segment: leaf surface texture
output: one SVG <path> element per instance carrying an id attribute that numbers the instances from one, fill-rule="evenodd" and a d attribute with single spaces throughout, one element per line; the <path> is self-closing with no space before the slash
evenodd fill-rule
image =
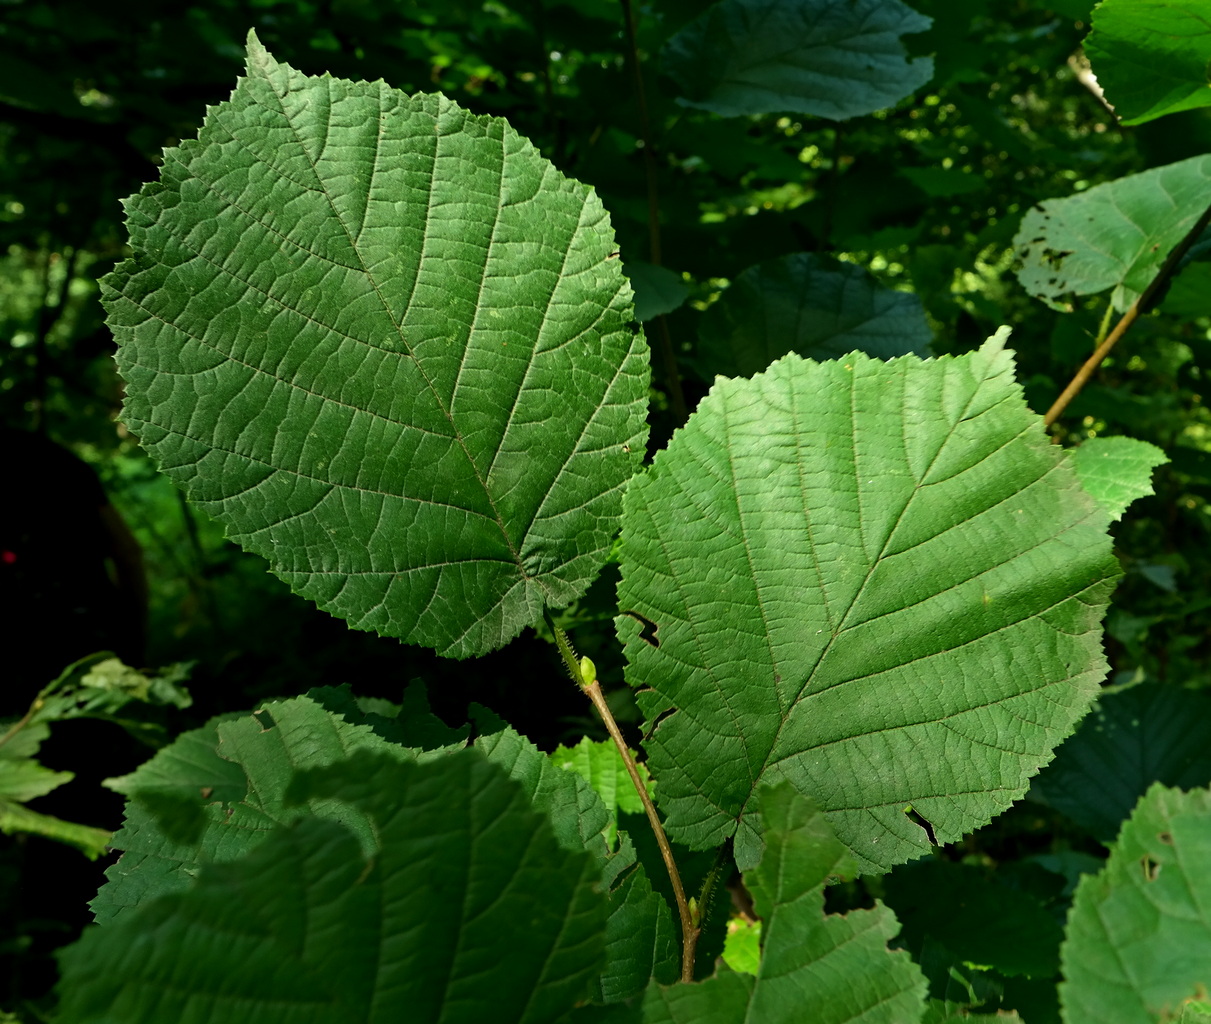
<path id="1" fill-rule="evenodd" d="M 250 36 L 247 73 L 230 100 L 211 109 L 197 140 L 166 151 L 162 176 L 126 202 L 133 255 L 105 280 L 104 297 L 127 385 L 125 419 L 166 472 L 241 545 L 265 557 L 292 589 L 354 625 L 463 657 L 488 651 L 583 592 L 606 557 L 624 487 L 644 452 L 647 348 L 631 312 L 630 291 L 616 259 L 607 215 L 592 190 L 562 176 L 502 120 L 470 114 L 442 96 L 406 96 L 382 84 L 307 77 L 276 61 Z"/>
<path id="2" fill-rule="evenodd" d="M 1013 381 L 1013 362 L 998 336 L 970 355 L 924 362 L 908 355 L 884 364 L 859 354 L 821 365 L 790 354 L 750 381 L 720 380 L 645 476 L 632 483 L 625 503 L 618 627 L 650 736 L 644 744 L 671 835 L 696 849 L 716 845 L 735 832 L 737 860 L 745 868 L 760 859 L 759 816 L 753 798 L 757 785 L 787 779 L 816 800 L 864 870 L 889 867 L 963 835 L 1010 805 L 1087 708 L 1105 672 L 1099 624 L 1118 569 L 1106 531 L 1108 516 L 1080 487 L 1067 456 L 1050 443 Z"/>
<path id="3" fill-rule="evenodd" d="M 194 887 L 150 902 L 110 925 L 91 930 L 63 956 L 62 1019 L 81 1022 L 254 1020 L 268 1024 L 328 1024 L 338 1021 L 474 1024 L 485 1020 L 545 1024 L 567 1012 L 584 996 L 604 954 L 605 899 L 597 890 L 598 870 L 586 852 L 563 849 L 519 787 L 477 753 L 468 749 L 424 764 L 398 762 L 362 753 L 346 762 L 305 774 L 294 785 L 293 799 L 347 803 L 374 826 L 375 847 L 370 855 L 340 822 L 312 817 L 275 832 L 245 858 L 205 867 Z"/>

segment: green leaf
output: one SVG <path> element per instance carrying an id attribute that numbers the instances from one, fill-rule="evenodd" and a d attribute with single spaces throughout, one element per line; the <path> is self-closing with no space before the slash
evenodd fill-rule
<path id="1" fill-rule="evenodd" d="M 1171 250 L 1188 234 L 1207 207 L 1211 180 L 1211 155 L 1204 155 L 1117 179 L 1062 199 L 1047 199 L 1026 213 L 1012 243 L 1023 263 L 1017 275 L 1024 289 L 1056 310 L 1069 309 L 1068 296 L 1093 294 L 1112 288 L 1111 301 L 1120 313 L 1130 307 L 1153 279 Z"/>
<path id="2" fill-rule="evenodd" d="M 1171 113 L 1211 105 L 1211 34 L 1205 0 L 1102 0 L 1094 14 L 1093 29 L 1083 45 L 1107 99 L 1124 125 L 1137 125 Z"/>
<path id="3" fill-rule="evenodd" d="M 741 1024 L 744 1020 L 756 981 L 751 975 L 735 973 L 721 973 L 702 982 L 694 984 L 678 984 L 668 987 L 653 984 L 645 995 L 642 1007 L 642 1024 Z"/>
<path id="4" fill-rule="evenodd" d="M 1211 792 L 1200 788 L 1187 793 L 1157 785 L 1148 790 L 1123 828 L 1101 873 L 1084 878 L 1077 889 L 1061 954 L 1064 979 L 1059 988 L 1065 1024 L 1153 1024 L 1163 1013 L 1176 1014 L 1185 999 L 1205 995 L 1211 982 L 1211 830 Z"/>
<path id="5" fill-rule="evenodd" d="M 91 904 L 98 922 L 110 921 L 153 896 L 184 889 L 202 865 L 239 858 L 266 840 L 278 825 L 292 823 L 306 814 L 336 819 L 356 834 L 367 851 L 373 847 L 373 827 L 344 803 L 318 802 L 306 807 L 286 805 L 285 791 L 297 770 L 341 763 L 358 750 L 400 760 L 415 760 L 418 754 L 381 738 L 368 726 L 349 723 L 308 697 L 268 703 L 256 713 L 214 723 L 184 735 L 130 775 L 109 781 L 108 786 L 129 796 L 123 828 L 115 836 L 111 845 L 125 853 L 106 873 L 108 881 Z"/>
<path id="6" fill-rule="evenodd" d="M 635 319 L 645 322 L 663 314 L 669 313 L 680 307 L 689 295 L 688 287 L 680 275 L 667 268 L 638 261 L 627 261 L 624 269 L 634 290 Z"/>
<path id="7" fill-rule="evenodd" d="M 732 971 L 754 975 L 758 974 L 760 958 L 761 920 L 747 921 L 741 918 L 736 918 L 729 922 L 723 955 L 723 960 Z"/>
<path id="8" fill-rule="evenodd" d="M 549 817 L 557 839 L 569 849 L 587 849 L 603 864 L 609 853 L 604 842 L 604 834 L 609 824 L 609 815 L 602 801 L 587 780 L 575 773 L 561 770 L 532 743 L 490 712 L 472 705 L 471 717 L 477 732 L 475 748 L 506 771 L 511 778 L 520 784 L 538 809 Z"/>
<path id="9" fill-rule="evenodd" d="M 144 742 L 158 747 L 168 740 L 163 724 L 139 718 L 146 705 L 188 708 L 193 702 L 183 684 L 188 678 L 194 662 L 173 663 L 157 671 L 141 671 L 126 665 L 107 652 L 101 652 L 80 659 L 67 667 L 58 677 L 39 692 L 29 719 L 31 723 L 52 723 L 71 719 L 89 718 L 113 722 Z"/>
<path id="10" fill-rule="evenodd" d="M 19 723 L 5 723 L 0 729 L 15 730 L 0 733 L 5 738 L 0 747 L 0 800 L 23 802 L 47 794 L 75 777 L 72 772 L 57 772 L 42 765 L 35 759 L 40 746 L 49 736 L 49 725 L 31 722 L 23 725 Z"/>
<path id="11" fill-rule="evenodd" d="M 737 861 L 748 868 L 760 857 L 756 787 L 788 778 L 818 802 L 864 869 L 884 869 L 958 838 L 1009 806 L 1087 709 L 1106 670 L 1098 627 L 1119 569 L 1106 532 L 1108 517 L 1081 488 L 1070 463 L 1024 405 L 1001 334 L 974 353 L 924 362 L 908 355 L 884 364 L 859 354 L 821 365 L 789 354 L 753 380 L 720 380 L 669 446 L 628 490 L 624 515 L 618 626 L 634 687 L 651 732 L 644 745 L 671 836 L 696 849 L 717 845 L 735 832 Z"/>
<path id="12" fill-rule="evenodd" d="M 463 657 L 488 651 L 582 593 L 606 558 L 626 482 L 639 466 L 646 436 L 647 358 L 607 216 L 593 191 L 561 175 L 502 120 L 470 114 L 442 96 L 406 96 L 382 84 L 307 77 L 275 61 L 250 35 L 247 73 L 229 100 L 211 109 L 197 140 L 166 151 L 162 176 L 126 203 L 134 255 L 104 280 L 104 297 L 126 387 L 125 420 L 168 475 L 242 546 L 264 556 L 294 590 L 356 626 Z"/>
<path id="13" fill-rule="evenodd" d="M 1161 300 L 1160 307 L 1165 313 L 1191 319 L 1207 315 L 1208 305 L 1207 295 L 1211 295 L 1211 263 L 1201 261 L 1189 264 L 1176 276 L 1167 292 Z"/>
<path id="14" fill-rule="evenodd" d="M 931 334 L 919 296 L 885 288 L 862 267 L 827 260 L 810 253 L 799 253 L 747 268 L 704 314 L 699 330 L 700 371 L 707 381 L 717 374 L 746 377 L 765 369 L 774 360 L 792 351 L 817 361 L 836 358 L 855 350 L 884 359 L 906 354 L 927 355 Z"/>
<path id="15" fill-rule="evenodd" d="M 663 69 L 681 89 L 680 103 L 731 117 L 784 111 L 842 120 L 890 107 L 929 81 L 933 74 L 933 58 L 907 60 L 900 36 L 927 30 L 932 21 L 896 0 L 720 0 L 669 40 L 662 54 Z"/>
<path id="16" fill-rule="evenodd" d="M 1155 493 L 1151 483 L 1152 470 L 1170 460 L 1159 448 L 1146 442 L 1124 437 L 1092 438 L 1073 450 L 1073 464 L 1082 485 L 1100 505 L 1109 512 L 1113 520 L 1120 519 L 1128 506 L 1137 499 Z"/>
<path id="17" fill-rule="evenodd" d="M 594 742 L 585 737 L 574 747 L 559 746 L 550 756 L 551 762 L 558 768 L 574 771 L 588 782 L 601 799 L 611 819 L 606 834 L 607 845 L 612 847 L 617 825 L 617 813 L 620 809 L 627 813 L 644 814 L 643 805 L 620 755 L 611 741 Z M 648 784 L 646 765 L 638 764 L 641 779 Z"/>
<path id="18" fill-rule="evenodd" d="M 1141 684 L 1125 690 L 1101 695 L 1074 735 L 1059 747 L 1054 761 L 1032 782 L 1031 795 L 1060 811 L 1104 841 L 1112 841 L 1136 804 L 1154 783 L 1186 788 L 1211 784 L 1211 749 L 1207 742 L 1207 724 L 1211 719 L 1211 696 L 1170 685 Z"/>
<path id="19" fill-rule="evenodd" d="M 353 724 L 366 725 L 380 736 L 410 750 L 419 761 L 430 760 L 466 746 L 470 731 L 469 725 L 457 730 L 449 727 L 431 712 L 424 683 L 416 679 L 405 689 L 401 704 L 374 698 L 355 698 L 349 686 L 315 688 L 306 696 Z"/>
<path id="20" fill-rule="evenodd" d="M 33 811 L 21 804 L 0 799 L 0 831 L 10 835 L 21 833 L 38 835 L 76 847 L 90 859 L 94 860 L 109 852 L 112 834 L 105 830 L 68 821 L 52 816 Z"/>
<path id="21" fill-rule="evenodd" d="M 814 803 L 786 784 L 763 790 L 760 798 L 767 825 L 765 853 L 757 869 L 744 877 L 763 922 L 762 958 L 755 981 L 749 975 L 723 973 L 696 985 L 679 984 L 664 990 L 653 984 L 644 999 L 645 1022 L 728 1022 L 757 1021 L 768 1024 L 810 1021 L 814 1024 L 889 1024 L 918 1019 L 924 1009 L 925 979 L 906 953 L 886 948 L 899 927 L 892 912 L 882 905 L 841 915 L 825 915 L 823 889 L 831 875 L 852 873 L 855 863 Z"/>
<path id="22" fill-rule="evenodd" d="M 555 758 L 544 755 L 533 744 L 486 710 L 473 706 L 472 717 L 478 732 L 474 747 L 519 783 L 536 808 L 547 816 L 557 839 L 565 849 L 584 849 L 594 856 L 610 901 L 607 929 L 607 963 L 599 978 L 596 996 L 608 1003 L 640 993 L 652 977 L 668 981 L 677 975 L 680 953 L 669 905 L 654 891 L 642 865 L 637 865 L 633 847 L 627 842 L 611 854 L 604 839 L 615 819 L 589 781 L 577 772 L 558 767 Z"/>
<path id="23" fill-rule="evenodd" d="M 960 1024 L 965 1021 L 990 1022 L 997 1024 L 1025 1024 L 1016 1011 L 999 1010 L 994 1016 L 969 1012 L 965 1005 L 953 1002 L 931 999 L 927 1006 L 925 1014 L 921 1019 L 920 1024 Z"/>
<path id="24" fill-rule="evenodd" d="M 610 894 L 609 917 L 606 930 L 607 964 L 601 975 L 599 992 L 602 1003 L 614 1003 L 638 994 L 654 979 L 657 983 L 668 984 L 676 981 L 680 971 L 680 932 L 675 926 L 668 904 L 652 887 L 650 881 L 641 865 L 628 873 L 623 880 Z"/>
<path id="25" fill-rule="evenodd" d="M 371 852 L 340 822 L 311 817 L 275 831 L 250 854 L 227 863 L 206 866 L 191 889 L 157 898 L 104 928 L 92 928 L 62 955 L 61 1018 L 81 1024 L 180 1020 L 251 1021 L 261 1024 L 328 1024 L 338 1021 L 528 1022 L 546 1024 L 568 1011 L 585 995 L 603 956 L 605 898 L 596 891 L 598 871 L 588 854 L 562 848 L 519 787 L 475 751 L 462 751 L 426 764 L 402 763 L 360 752 L 345 763 L 307 772 L 292 786 L 292 798 L 313 804 L 346 804 L 374 825 Z"/>

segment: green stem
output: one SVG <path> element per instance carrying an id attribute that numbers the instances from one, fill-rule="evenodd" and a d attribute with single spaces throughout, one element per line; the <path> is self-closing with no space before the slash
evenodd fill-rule
<path id="1" fill-rule="evenodd" d="M 596 678 L 587 679 L 582 671 L 582 662 L 577 659 L 564 631 L 556 624 L 548 609 L 543 611 L 545 618 L 554 635 L 557 647 L 574 680 L 595 706 L 621 757 L 637 793 L 643 805 L 670 878 L 680 918 L 683 938 L 682 961 L 682 982 L 692 982 L 694 973 L 695 951 L 700 929 L 690 908 L 672 851 L 655 806 L 638 772 L 637 766 L 606 701 Z"/>

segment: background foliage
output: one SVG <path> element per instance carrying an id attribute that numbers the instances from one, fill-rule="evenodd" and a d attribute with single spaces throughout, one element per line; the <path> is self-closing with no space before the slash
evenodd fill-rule
<path id="1" fill-rule="evenodd" d="M 307 73 L 389 83 L 406 92 L 440 90 L 470 111 L 503 116 L 565 174 L 593 186 L 608 212 L 654 348 L 667 336 L 682 368 L 681 397 L 658 356 L 649 418 L 654 451 L 705 393 L 738 324 L 757 321 L 744 293 L 756 270 L 794 292 L 803 265 L 851 279 L 855 289 L 889 286 L 861 329 L 939 354 L 968 353 L 1008 322 L 1028 402 L 1041 413 L 1090 350 L 1108 295 L 1063 289 L 1061 314 L 1033 298 L 1015 276 L 1015 236 L 1034 203 L 1090 191 L 1100 183 L 1211 151 L 1209 112 L 1179 98 L 1164 121 L 1123 128 L 1089 88 L 1079 48 L 1091 21 L 1088 3 L 916 3 L 933 25 L 908 18 L 910 60 L 882 72 L 913 77 L 911 97 L 885 110 L 879 97 L 841 122 L 819 108 L 737 116 L 678 70 L 687 48 L 712 46 L 712 29 L 667 45 L 703 8 L 675 2 L 634 9 L 634 48 L 620 6 L 606 0 L 522 3 L 92 5 L 9 3 L 0 27 L 0 296 L 0 415 L 8 425 L 46 430 L 93 464 L 144 548 L 152 584 L 146 665 L 193 659 L 193 708 L 173 711 L 171 733 L 313 686 L 351 682 L 358 693 L 400 699 L 405 683 L 422 675 L 437 714 L 461 726 L 473 701 L 494 709 L 543 750 L 599 732 L 545 640 L 528 630 L 518 644 L 467 667 L 349 630 L 305 604 L 180 499 L 114 418 L 121 397 L 96 282 L 125 254 L 120 201 L 156 176 L 161 147 L 194 135 L 203 109 L 228 97 L 251 26 L 271 53 Z M 1116 552 L 1126 572 L 1106 624 L 1111 685 L 1147 684 L 1109 695 L 1071 741 L 1025 803 L 930 860 L 823 891 L 828 909 L 866 909 L 878 895 L 893 909 L 936 998 L 1015 1010 L 1029 1023 L 1058 1020 L 1059 931 L 1079 876 L 1097 867 L 1119 825 L 1151 783 L 1206 784 L 1205 735 L 1183 702 L 1200 708 L 1208 685 L 1207 502 L 1211 480 L 1204 380 L 1210 322 L 1207 264 L 1192 263 L 1069 409 L 1058 431 L 1067 443 L 1118 433 L 1158 444 L 1171 460 L 1154 473 L 1155 496 L 1137 502 L 1115 528 Z M 100 879 L 76 853 L 64 861 L 46 839 L 20 837 L 6 852 L 9 983 L 0 1005 L 34 1015 L 49 1006 L 50 950 L 71 938 Z M 96 781 L 132 770 L 149 750 L 115 751 L 104 723 L 75 721 L 38 751 L 47 768 L 72 768 L 86 791 L 47 810 L 112 832 L 120 825 L 120 803 L 96 806 Z M 638 724 L 611 621 L 616 569 L 561 617 L 594 660 L 622 721 Z M 62 666 L 17 680 L 8 700 L 16 716 Z M 939 920 L 924 895 L 945 884 L 971 915 Z M 832 356 L 827 336 L 795 342 L 804 355 Z M 618 822 L 641 845 L 643 831 L 620 804 Z M 780 351 L 748 365 L 738 356 L 736 373 L 753 373 Z M 1126 750 L 1143 747 L 1139 765 L 1125 766 Z M 1179 814 L 1158 798 L 1147 814 Z M 1140 98 L 1140 115 L 1162 101 Z"/>

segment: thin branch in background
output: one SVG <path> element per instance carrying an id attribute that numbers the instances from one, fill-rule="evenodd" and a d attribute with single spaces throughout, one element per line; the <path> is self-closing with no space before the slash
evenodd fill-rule
<path id="1" fill-rule="evenodd" d="M 544 0 L 534 0 L 532 7 L 533 19 L 543 90 L 545 127 L 548 135 L 551 139 L 552 152 L 548 155 L 556 161 L 561 157 L 563 149 L 562 126 L 556 114 L 555 99 L 551 66 L 551 52 L 547 37 L 547 24 L 545 4 Z"/>
<path id="2" fill-rule="evenodd" d="M 77 271 L 79 249 L 69 245 L 63 245 L 60 251 L 53 240 L 45 240 L 41 272 L 42 294 L 36 321 L 34 343 L 35 374 L 32 401 L 34 422 L 32 426 L 36 433 L 45 434 L 47 429 L 45 417 L 51 371 L 51 362 L 48 342 L 50 334 L 65 315 L 69 287 Z M 64 264 L 64 271 L 52 293 L 51 282 L 52 268 L 61 260 Z"/>
<path id="3" fill-rule="evenodd" d="M 639 112 L 648 206 L 649 262 L 655 266 L 662 266 L 662 246 L 659 211 L 658 172 L 635 29 L 635 22 L 630 0 L 621 0 L 628 52 L 627 59 L 631 67 Z M 662 313 L 657 318 L 657 336 L 666 385 L 672 410 L 679 423 L 684 423 L 688 417 L 688 408 L 681 384 L 677 355 L 665 317 Z"/>
<path id="4" fill-rule="evenodd" d="M 1170 253 L 1151 282 L 1122 317 L 1116 326 L 1079 370 L 1045 415 L 1043 424 L 1049 428 L 1060 416 L 1114 347 L 1143 311 L 1150 309 L 1154 298 L 1169 281 L 1182 258 L 1211 222 L 1211 206 L 1209 206 L 1186 235 Z"/>
<path id="5" fill-rule="evenodd" d="M 836 123 L 833 128 L 833 141 L 831 163 L 826 181 L 826 190 L 823 223 L 821 229 L 820 250 L 828 249 L 833 227 L 834 215 L 840 188 L 840 167 L 842 152 L 842 124 Z"/>

